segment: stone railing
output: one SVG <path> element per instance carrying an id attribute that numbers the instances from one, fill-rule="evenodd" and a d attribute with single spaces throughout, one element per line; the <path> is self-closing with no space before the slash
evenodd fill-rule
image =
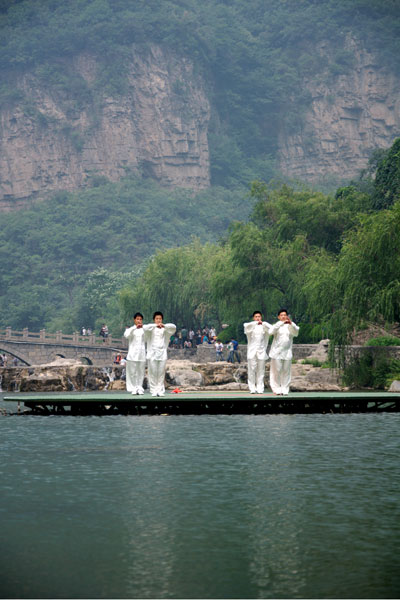
<path id="1" fill-rule="evenodd" d="M 12 330 L 10 326 L 4 329 L 0 329 L 0 339 L 8 341 L 38 343 L 45 343 L 67 345 L 92 346 L 101 346 L 116 347 L 120 348 L 127 347 L 127 340 L 124 338 L 115 338 L 111 336 L 104 338 L 95 334 L 85 335 L 75 332 L 72 334 L 65 334 L 61 331 L 50 333 L 43 329 L 38 332 L 33 332 L 26 328 L 21 331 Z"/>

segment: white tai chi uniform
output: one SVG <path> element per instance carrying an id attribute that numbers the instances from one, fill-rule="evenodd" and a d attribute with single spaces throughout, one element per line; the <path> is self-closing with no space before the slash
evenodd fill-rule
<path id="1" fill-rule="evenodd" d="M 138 329 L 136 325 L 126 329 L 123 336 L 129 340 L 129 348 L 126 363 L 126 389 L 133 394 L 144 394 L 143 383 L 145 371 L 145 363 L 146 355 L 145 351 L 144 332 L 143 327 Z"/>
<path id="2" fill-rule="evenodd" d="M 293 337 L 297 336 L 299 332 L 299 327 L 294 323 L 286 324 L 282 321 L 279 321 L 270 328 L 269 333 L 274 336 L 270 352 L 271 363 L 270 366 L 270 384 L 272 391 L 276 394 L 288 394 L 291 380 L 291 366 Z"/>
<path id="3" fill-rule="evenodd" d="M 248 323 L 244 323 L 244 331 L 247 337 L 248 383 L 250 393 L 264 393 L 264 388 L 265 362 L 268 357 L 267 350 L 269 335 L 270 324 L 266 322 L 259 324 L 256 320 Z"/>
<path id="4" fill-rule="evenodd" d="M 160 328 L 154 322 L 143 326 L 145 333 L 145 338 L 147 346 L 148 373 L 150 388 L 150 392 L 152 396 L 163 396 L 165 392 L 164 377 L 167 358 L 167 350 L 170 340 L 170 336 L 174 334 L 176 330 L 176 326 L 169 323 Z"/>

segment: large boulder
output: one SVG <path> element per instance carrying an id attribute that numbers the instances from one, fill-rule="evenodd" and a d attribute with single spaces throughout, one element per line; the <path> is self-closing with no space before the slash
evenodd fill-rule
<path id="1" fill-rule="evenodd" d="M 391 384 L 388 391 L 390 392 L 394 392 L 399 393 L 400 391 L 400 381 L 398 380 L 394 380 Z"/>
<path id="2" fill-rule="evenodd" d="M 200 373 L 203 378 L 204 385 L 222 385 L 232 383 L 243 383 L 247 381 L 247 363 L 234 364 L 220 361 L 222 362 L 217 362 L 194 365 L 194 369 Z"/>
<path id="3" fill-rule="evenodd" d="M 322 364 L 328 361 L 329 355 L 329 349 L 330 339 L 324 339 L 319 342 L 317 346 L 310 355 L 306 356 L 308 360 L 314 360 L 319 362 Z"/>
<path id="4" fill-rule="evenodd" d="M 310 364 L 292 364 L 292 374 L 291 391 L 296 391 L 300 392 L 307 391 L 342 391 L 346 389 L 341 383 L 340 375 L 335 371 L 327 368 L 315 367 Z"/>

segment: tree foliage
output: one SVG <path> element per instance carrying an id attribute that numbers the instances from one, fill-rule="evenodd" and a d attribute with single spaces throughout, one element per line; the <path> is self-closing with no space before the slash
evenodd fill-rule
<path id="1" fill-rule="evenodd" d="M 115 292 L 114 283 L 120 281 L 123 288 L 125 278 L 140 268 L 158 249 L 188 244 L 194 235 L 203 241 L 217 238 L 224 233 L 233 217 L 241 216 L 245 218 L 249 211 L 251 202 L 242 191 L 232 192 L 216 188 L 193 195 L 193 191 L 163 189 L 150 180 L 128 178 L 116 184 L 107 183 L 75 194 L 61 192 L 27 210 L 3 215 L 0 230 L 0 310 L 2 326 L 10 325 L 17 330 L 26 327 L 36 330 L 44 326 L 65 329 L 93 326 L 102 313 L 110 313 L 100 301 L 101 297 Z M 104 285 L 91 291 L 90 284 L 101 281 Z M 92 301 L 97 294 L 96 308 Z"/>
<path id="2" fill-rule="evenodd" d="M 241 324 L 258 308 L 268 320 L 273 320 L 281 305 L 287 307 L 313 342 L 316 336 L 330 337 L 339 344 L 345 344 L 352 332 L 366 322 L 398 322 L 400 318 L 400 200 L 385 210 L 373 210 L 373 198 L 378 192 L 373 183 L 370 194 L 355 183 L 338 191 L 334 197 L 308 190 L 296 191 L 284 185 L 277 188 L 254 181 L 249 195 L 257 201 L 248 222 L 235 222 L 221 244 L 194 245 L 159 253 L 138 283 L 134 293 L 124 292 L 134 302 L 129 305 L 130 311 L 142 305 L 151 310 L 164 305 L 178 323 L 186 323 L 199 314 L 199 306 L 207 307 L 202 316 L 218 324 L 225 323 L 243 335 Z M 377 163 L 378 171 L 385 159 L 386 153 Z"/>

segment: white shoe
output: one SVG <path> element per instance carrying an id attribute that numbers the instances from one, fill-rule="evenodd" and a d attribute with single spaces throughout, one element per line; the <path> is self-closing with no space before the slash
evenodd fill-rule
<path id="1" fill-rule="evenodd" d="M 144 393 L 144 391 L 142 390 L 138 390 L 137 393 L 139 395 L 143 395 Z"/>

